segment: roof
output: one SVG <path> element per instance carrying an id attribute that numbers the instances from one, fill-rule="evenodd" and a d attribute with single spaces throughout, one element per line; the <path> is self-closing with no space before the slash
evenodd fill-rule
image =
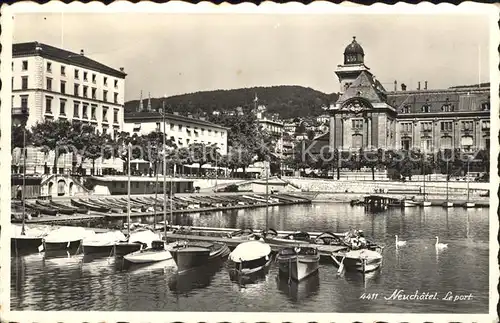
<path id="1" fill-rule="evenodd" d="M 431 90 L 405 91 L 397 91 L 387 93 L 387 102 L 394 107 L 401 117 L 405 106 L 409 108 L 409 113 L 423 113 L 421 108 L 425 105 L 429 106 L 429 113 L 438 113 L 443 112 L 442 105 L 448 105 L 453 106 L 453 112 L 481 111 L 483 103 L 489 102 L 490 93 L 489 88 L 475 89 L 461 89 L 451 88 L 453 89 Z"/>
<path id="2" fill-rule="evenodd" d="M 125 78 L 127 74 L 119 70 L 114 69 L 110 67 L 91 59 L 86 56 L 52 46 L 34 41 L 35 42 L 29 42 L 13 44 L 12 53 L 14 57 L 38 55 L 50 59 L 73 65 L 75 65 L 98 71 L 109 75 L 121 78 Z"/>
<path id="3" fill-rule="evenodd" d="M 353 41 L 345 48 L 344 54 L 359 54 L 364 55 L 364 51 L 362 47 L 356 41 L 356 37 L 353 37 Z"/>
<path id="4" fill-rule="evenodd" d="M 139 112 L 136 111 L 132 112 L 126 112 L 124 115 L 124 121 L 127 123 L 137 123 L 147 121 L 162 121 L 162 114 L 156 111 L 143 111 Z M 197 119 L 173 114 L 165 114 L 165 120 L 173 120 L 187 123 L 196 124 L 202 126 L 207 126 L 222 129 L 230 129 L 220 125 L 204 120 Z"/>
<path id="5" fill-rule="evenodd" d="M 373 103 L 380 103 L 385 102 L 385 90 L 378 80 L 375 80 L 371 73 L 366 71 L 362 71 L 359 75 L 347 89 L 340 97 L 336 103 L 341 103 L 346 101 L 351 98 L 357 97 L 361 97 L 366 99 Z"/>

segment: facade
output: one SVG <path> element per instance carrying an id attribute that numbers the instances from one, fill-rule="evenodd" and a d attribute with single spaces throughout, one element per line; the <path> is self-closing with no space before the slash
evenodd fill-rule
<path id="1" fill-rule="evenodd" d="M 100 132 L 113 134 L 123 130 L 124 92 L 126 75 L 122 67 L 117 70 L 86 57 L 82 49 L 79 54 L 37 42 L 13 44 L 12 81 L 12 124 L 19 125 L 26 122 L 26 127 L 30 128 L 36 124 L 45 120 L 66 119 L 70 121 L 79 121 L 91 124 Z M 53 166 L 53 154 L 46 155 L 34 148 L 28 148 L 27 169 L 30 173 L 42 173 L 45 165 Z M 64 154 L 58 160 L 58 172 L 62 174 L 73 167 L 76 162 L 71 154 Z M 14 158 L 13 165 L 20 165 L 20 160 Z M 109 161 L 109 167 L 122 166 Z M 88 169 L 90 165 L 84 163 L 83 167 Z M 100 168 L 102 161 L 96 162 Z"/>
<path id="2" fill-rule="evenodd" d="M 397 82 L 395 82 L 395 91 L 387 92 L 364 63 L 364 49 L 354 40 L 344 50 L 344 64 L 339 66 L 335 72 L 341 84 L 340 98 L 330 108 L 330 129 L 329 142 L 330 148 L 343 150 L 356 149 L 404 149 L 417 148 L 429 151 L 446 148 L 453 149 L 458 148 L 466 151 L 489 148 L 490 108 L 489 87 L 462 87 L 439 90 L 428 90 L 426 81 L 424 89 L 406 90 L 406 85 L 402 84 L 402 90 L 397 92 Z"/>
<path id="3" fill-rule="evenodd" d="M 142 111 L 140 112 L 133 112 L 125 114 L 124 121 L 124 131 L 133 134 L 144 135 L 156 131 L 163 132 L 176 143 L 178 147 L 187 147 L 194 143 L 201 143 L 207 145 L 211 145 L 216 144 L 219 148 L 220 155 L 226 155 L 228 151 L 227 142 L 227 128 L 221 126 L 204 120 L 186 117 L 174 114 L 165 114 L 165 125 L 164 127 L 162 115 L 158 112 L 154 111 Z"/>

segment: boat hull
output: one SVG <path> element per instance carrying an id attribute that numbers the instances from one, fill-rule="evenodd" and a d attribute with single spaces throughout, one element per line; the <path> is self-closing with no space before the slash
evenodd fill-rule
<path id="1" fill-rule="evenodd" d="M 134 252 L 124 256 L 124 259 L 129 262 L 135 264 L 143 264 L 156 262 L 168 260 L 172 258 L 171 253 L 167 250 L 141 250 Z"/>
<path id="2" fill-rule="evenodd" d="M 13 252 L 18 251 L 31 251 L 35 252 L 38 251 L 38 247 L 42 244 L 43 238 L 39 237 L 30 237 L 27 236 L 23 237 L 19 237 L 11 238 L 11 249 Z"/>
<path id="3" fill-rule="evenodd" d="M 347 271 L 355 271 L 367 273 L 370 272 L 377 270 L 381 265 L 382 261 L 382 259 L 366 259 L 366 261 L 364 265 L 363 264 L 363 260 L 362 260 L 358 258 L 348 258 L 344 259 L 344 265 Z"/>
<path id="4" fill-rule="evenodd" d="M 114 244 L 108 245 L 85 245 L 84 243 L 83 248 L 83 252 L 85 255 L 92 254 L 106 254 L 108 255 L 112 253 L 114 248 Z"/>
<path id="5" fill-rule="evenodd" d="M 279 266 L 279 273 L 296 281 L 300 281 L 313 274 L 318 271 L 319 265 L 319 255 L 313 259 L 306 259 L 302 257 L 291 257 L 280 259 L 278 260 Z"/>
<path id="6" fill-rule="evenodd" d="M 429 201 L 423 201 L 422 204 L 423 207 L 427 207 L 431 206 L 432 203 Z"/>
<path id="7" fill-rule="evenodd" d="M 418 206 L 418 203 L 414 201 L 405 200 L 403 203 L 403 206 L 406 207 L 414 207 Z"/>
<path id="8" fill-rule="evenodd" d="M 473 202 L 466 202 L 464 205 L 465 208 L 473 208 L 475 207 L 475 203 Z"/>
<path id="9" fill-rule="evenodd" d="M 263 272 L 264 272 L 269 268 L 272 261 L 271 255 L 267 255 L 255 260 L 249 261 L 237 262 L 229 261 L 229 274 L 231 279 L 236 278 L 240 276 L 249 276 L 258 275 Z"/>
<path id="10" fill-rule="evenodd" d="M 118 256 L 124 256 L 131 253 L 135 252 L 141 249 L 143 244 L 139 243 L 117 243 L 115 246 L 115 255 Z"/>
<path id="11" fill-rule="evenodd" d="M 49 251 L 68 250 L 75 250 L 79 248 L 82 242 L 82 238 L 77 240 L 69 241 L 43 241 L 43 247 L 45 251 Z"/>
<path id="12" fill-rule="evenodd" d="M 200 267 L 206 265 L 206 264 L 215 260 L 224 258 L 228 256 L 230 252 L 229 248 L 225 245 L 223 245 L 216 250 L 212 251 L 207 248 L 194 246 L 190 246 L 182 248 L 175 249 L 170 252 L 178 268 L 178 271 L 181 272 Z"/>
<path id="13" fill-rule="evenodd" d="M 444 202 L 443 206 L 446 207 L 453 207 L 454 206 L 453 202 Z"/>

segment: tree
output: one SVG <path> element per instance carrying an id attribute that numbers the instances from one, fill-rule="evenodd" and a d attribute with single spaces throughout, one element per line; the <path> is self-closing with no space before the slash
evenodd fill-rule
<path id="1" fill-rule="evenodd" d="M 67 120 L 63 119 L 59 119 L 54 121 L 50 120 L 45 120 L 44 122 L 35 124 L 32 128 L 33 135 L 32 140 L 35 147 L 40 147 L 43 152 L 47 155 L 50 151 L 54 151 L 54 156 L 53 173 L 57 175 L 57 161 L 59 156 L 63 153 L 71 152 L 74 146 L 74 132 L 73 125 Z"/>
<path id="2" fill-rule="evenodd" d="M 121 158 L 123 162 L 123 167 L 124 173 L 128 173 L 128 163 L 129 159 L 135 159 L 144 157 L 142 149 L 144 145 L 141 137 L 137 134 L 130 135 L 130 133 L 122 131 L 116 134 L 113 150 L 113 156 Z M 129 156 L 128 151 L 128 147 L 130 143 L 132 146 L 131 156 Z"/>
<path id="3" fill-rule="evenodd" d="M 26 146 L 29 146 L 32 141 L 32 133 L 29 128 L 25 130 L 25 138 L 23 138 L 24 134 L 24 127 L 21 125 L 17 126 L 12 124 L 11 127 L 11 152 L 16 148 L 24 148 L 24 141 L 26 144 Z"/>

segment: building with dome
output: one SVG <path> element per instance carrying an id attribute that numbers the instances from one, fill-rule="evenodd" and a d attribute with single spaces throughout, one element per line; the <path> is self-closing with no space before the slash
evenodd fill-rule
<path id="1" fill-rule="evenodd" d="M 387 91 L 364 63 L 365 52 L 354 36 L 352 42 L 344 49 L 344 62 L 334 71 L 340 82 L 341 91 L 339 98 L 329 109 L 330 119 L 329 145 L 331 149 L 347 150 L 358 149 L 401 149 L 420 148 L 430 151 L 440 149 L 461 149 L 465 151 L 471 151 L 475 149 L 490 149 L 490 91 L 489 84 L 435 90 L 427 88 L 427 80 L 422 89 L 420 81 L 416 90 L 407 90 L 407 86 L 401 83 L 401 91 L 397 87 L 397 81 L 394 81 L 394 91 Z"/>

